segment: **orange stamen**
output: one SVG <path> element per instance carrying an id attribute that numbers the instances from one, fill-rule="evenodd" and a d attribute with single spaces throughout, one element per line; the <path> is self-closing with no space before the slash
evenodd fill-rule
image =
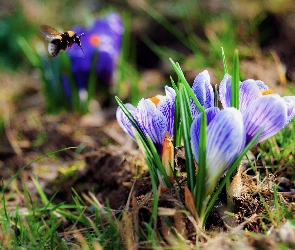
<path id="1" fill-rule="evenodd" d="M 263 96 L 273 94 L 275 93 L 271 90 L 261 90 L 261 92 Z"/>
<path id="2" fill-rule="evenodd" d="M 147 99 L 151 100 L 155 105 L 156 107 L 160 101 L 160 99 L 156 96 L 152 97 Z"/>
<path id="3" fill-rule="evenodd" d="M 94 46 L 98 46 L 99 45 L 101 41 L 99 36 L 97 35 L 91 35 L 89 39 L 90 44 Z"/>

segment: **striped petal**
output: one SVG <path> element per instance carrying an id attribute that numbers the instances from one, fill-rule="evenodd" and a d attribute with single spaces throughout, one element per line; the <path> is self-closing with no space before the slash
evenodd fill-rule
<path id="1" fill-rule="evenodd" d="M 207 170 L 207 194 L 210 195 L 213 191 L 222 174 L 227 170 L 238 156 L 244 147 L 245 143 L 245 128 L 243 122 L 242 115 L 240 111 L 234 108 L 226 108 L 228 109 L 221 110 L 215 117 L 209 125 L 207 129 L 207 156 L 206 160 Z"/>
<path id="2" fill-rule="evenodd" d="M 260 91 L 264 91 L 268 90 L 268 86 L 262 81 L 259 80 L 255 80 L 256 83 L 260 90 Z"/>
<path id="3" fill-rule="evenodd" d="M 207 141 L 206 158 L 207 180 L 207 189 L 206 194 L 210 195 L 213 191 L 222 174 L 224 173 L 233 162 L 242 150 L 245 144 L 245 130 L 241 112 L 234 108 L 229 108 L 219 111 L 207 127 Z M 192 147 L 195 158 L 198 162 L 199 140 L 199 135 L 201 115 L 198 115 L 195 119 L 192 125 L 191 130 Z"/>
<path id="4" fill-rule="evenodd" d="M 246 143 L 248 143 L 258 132 L 261 128 L 265 128 L 262 133 L 256 142 L 257 143 L 269 138 L 281 130 L 287 123 L 287 107 L 286 103 L 283 98 L 277 95 L 267 95 L 259 98 L 253 101 L 245 111 L 243 114 L 243 117 L 246 130 Z"/>
<path id="5" fill-rule="evenodd" d="M 175 90 L 173 88 L 166 86 L 165 85 L 165 90 L 166 96 L 171 98 L 171 99 L 175 100 L 176 96 Z"/>
<path id="6" fill-rule="evenodd" d="M 262 96 L 261 90 L 268 90 L 268 87 L 262 81 L 258 80 L 249 79 L 242 82 L 240 82 L 240 111 L 244 113 L 245 110 L 249 105 L 252 101 Z M 219 94 L 222 105 L 224 108 L 231 107 L 231 97 L 232 79 L 230 75 L 226 74 L 220 84 L 219 90 Z"/>
<path id="7" fill-rule="evenodd" d="M 193 151 L 195 158 L 198 163 L 199 159 L 199 144 L 200 132 L 201 114 L 198 114 L 195 118 L 191 126 L 191 139 Z M 209 125 L 216 115 L 220 112 L 219 108 L 215 107 L 211 108 L 209 108 L 205 110 L 207 118 L 207 126 Z"/>
<path id="8" fill-rule="evenodd" d="M 175 100 L 176 94 L 174 89 L 167 86 L 165 88 L 166 96 L 162 96 L 162 97 L 157 105 L 158 111 L 159 109 L 166 118 L 167 122 L 167 131 L 171 137 L 173 136 L 174 126 L 174 118 L 175 104 Z"/>
<path id="9" fill-rule="evenodd" d="M 294 118 L 295 114 L 295 97 L 293 96 L 286 96 L 284 97 L 283 98 L 283 99 L 285 102 L 287 106 L 287 123 L 288 123 Z"/>
<path id="10" fill-rule="evenodd" d="M 151 139 L 155 144 L 156 147 L 159 151 L 162 147 L 162 145 L 167 127 L 167 120 L 160 110 L 157 109 L 155 105 L 151 100 L 147 99 L 142 99 L 138 104 L 136 111 L 136 117 L 135 117 L 141 127 L 144 129 L 145 133 L 149 135 Z"/>
<path id="11" fill-rule="evenodd" d="M 132 127 L 131 123 L 120 107 L 118 107 L 116 113 L 116 118 L 119 124 L 124 131 L 130 136 L 134 139 L 135 139 L 132 132 L 131 127 Z M 132 105 L 128 103 L 124 105 L 130 112 L 133 116 L 135 116 L 134 115 L 136 108 Z"/>
<path id="12" fill-rule="evenodd" d="M 193 91 L 199 101 L 201 105 L 205 108 L 213 107 L 214 105 L 214 96 L 213 89 L 210 82 L 210 78 L 209 74 L 207 70 L 204 70 L 204 71 L 197 75 L 197 76 L 194 81 L 192 88 Z M 199 111 L 193 101 L 193 100 L 190 101 L 191 104 L 191 108 L 193 117 L 195 117 L 198 113 L 199 115 Z"/>
<path id="13" fill-rule="evenodd" d="M 232 79 L 230 75 L 229 74 L 225 74 L 224 77 L 219 86 L 219 94 L 220 100 L 224 109 L 225 108 L 231 107 L 231 85 Z"/>
<path id="14" fill-rule="evenodd" d="M 257 81 L 250 79 L 243 81 L 240 85 L 240 111 L 243 113 L 252 101 L 262 96 L 260 89 L 257 83 Z M 259 82 L 261 82 L 260 80 Z"/>

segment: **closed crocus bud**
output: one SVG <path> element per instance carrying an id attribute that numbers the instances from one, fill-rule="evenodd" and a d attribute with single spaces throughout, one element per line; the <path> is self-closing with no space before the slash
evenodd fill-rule
<path id="1" fill-rule="evenodd" d="M 210 108 L 205 111 L 207 116 L 207 121 L 208 125 L 207 127 L 206 164 L 206 187 L 205 196 L 210 196 L 214 190 L 220 178 L 228 169 L 244 148 L 246 135 L 243 120 L 242 113 L 238 110 L 234 108 L 227 108 L 221 111 L 217 108 Z M 196 162 L 199 162 L 199 149 L 200 127 L 202 114 L 198 114 L 194 120 L 191 127 L 191 134 L 192 148 Z"/>

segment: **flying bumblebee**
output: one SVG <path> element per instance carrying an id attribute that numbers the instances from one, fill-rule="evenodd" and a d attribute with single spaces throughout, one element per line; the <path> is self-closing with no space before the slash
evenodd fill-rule
<path id="1" fill-rule="evenodd" d="M 60 32 L 51 27 L 47 25 L 42 25 L 40 26 L 42 35 L 49 41 L 48 48 L 49 57 L 56 57 L 59 53 L 61 50 L 66 51 L 67 48 L 71 48 L 74 43 L 76 43 L 81 49 L 84 55 L 84 53 L 83 49 L 81 45 L 80 37 L 84 35 L 84 32 L 79 35 L 78 35 L 73 31 Z"/>

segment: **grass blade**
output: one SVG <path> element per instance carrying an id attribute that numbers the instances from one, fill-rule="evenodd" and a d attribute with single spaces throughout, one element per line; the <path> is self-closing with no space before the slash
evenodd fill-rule
<path id="1" fill-rule="evenodd" d="M 239 55 L 237 50 L 235 50 L 233 62 L 233 66 L 232 81 L 232 89 L 231 102 L 231 106 L 237 108 L 235 109 L 239 109 L 239 99 L 240 83 L 239 66 Z"/>
<path id="2" fill-rule="evenodd" d="M 187 183 L 187 184 L 192 193 L 193 192 L 195 184 L 195 178 L 196 176 L 195 171 L 195 167 L 194 163 L 192 150 L 190 140 L 190 130 L 192 121 L 191 114 L 189 108 L 189 98 L 184 87 L 182 83 L 180 83 L 179 90 L 180 104 L 179 102 L 180 107 L 176 107 L 180 109 L 181 125 L 184 144 L 184 145 L 186 161 Z"/>
<path id="3" fill-rule="evenodd" d="M 226 60 L 225 53 L 223 47 L 221 47 L 222 53 L 222 58 L 224 70 L 224 74 L 227 74 L 228 72 L 228 70 Z"/>
<path id="4" fill-rule="evenodd" d="M 205 191 L 206 173 L 206 138 L 207 124 L 207 120 L 206 113 L 202 112 L 201 124 L 200 128 L 200 132 L 199 153 L 199 160 L 197 176 L 196 184 L 195 188 L 196 190 L 194 199 L 196 202 L 196 207 L 199 214 L 199 215 L 202 213 L 203 209 L 203 204 Z"/>
<path id="5" fill-rule="evenodd" d="M 185 88 L 189 95 L 189 97 L 191 97 L 196 105 L 199 111 L 202 112 L 204 111 L 204 109 L 199 102 L 192 90 L 190 86 L 185 78 L 185 77 L 179 65 L 176 63 L 170 58 L 170 61 L 173 68 L 177 75 L 178 75 L 180 82 L 182 82 Z"/>

